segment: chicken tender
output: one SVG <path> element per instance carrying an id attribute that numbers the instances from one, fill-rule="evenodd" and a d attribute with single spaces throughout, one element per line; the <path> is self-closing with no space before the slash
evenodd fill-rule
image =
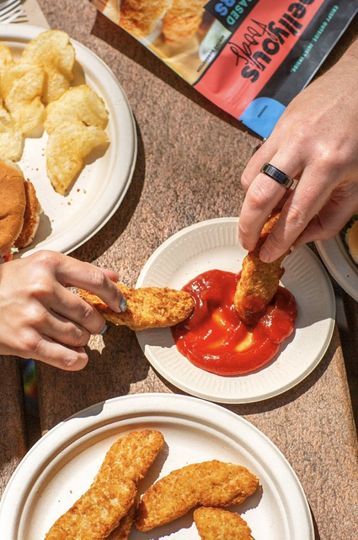
<path id="1" fill-rule="evenodd" d="M 246 256 L 243 261 L 241 276 L 237 286 L 234 298 L 234 306 L 240 317 L 243 322 L 248 325 L 254 325 L 262 313 L 277 291 L 280 279 L 284 272 L 281 264 L 287 253 L 275 261 L 270 263 L 265 263 L 260 260 L 259 255 L 260 249 L 279 218 L 279 214 L 275 214 L 266 222 L 261 232 L 259 240 L 255 249 Z"/>
<path id="2" fill-rule="evenodd" d="M 161 19 L 168 8 L 169 8 L 173 0 L 152 0 L 149 2 L 146 0 L 122 0 L 120 8 L 120 23 L 123 28 L 137 37 L 144 37 L 152 32 L 157 21 Z"/>
<path id="3" fill-rule="evenodd" d="M 59 99 L 54 102 L 49 104 L 46 110 L 46 115 L 45 128 L 48 133 L 52 133 L 58 126 L 67 121 L 78 121 L 88 126 L 94 126 L 103 129 L 107 126 L 108 120 L 108 116 L 103 99 L 96 94 L 91 88 L 86 85 L 81 85 L 68 89 Z"/>
<path id="4" fill-rule="evenodd" d="M 183 43 L 195 35 L 199 28 L 204 11 L 204 6 L 207 2 L 207 0 L 174 0 L 171 7 L 166 14 L 163 23 L 163 34 L 166 41 L 176 44 Z"/>
<path id="5" fill-rule="evenodd" d="M 218 508 L 206 507 L 208 508 L 202 507 L 195 510 L 193 515 L 195 524 L 198 530 L 201 540 L 254 540 L 251 535 L 251 531 L 245 520 L 238 515 L 229 511 Z"/>
<path id="6" fill-rule="evenodd" d="M 47 104 L 61 97 L 64 92 L 68 89 L 73 78 L 73 72 L 75 61 L 75 51 L 70 41 L 69 37 L 65 32 L 58 30 L 50 30 L 41 33 L 25 47 L 20 61 L 23 64 L 29 64 L 41 67 L 46 73 L 46 78 L 42 96 L 45 103 Z"/>
<path id="7" fill-rule="evenodd" d="M 170 522 L 184 515 L 193 508 L 200 506 L 216 506 L 223 507 L 242 502 L 256 491 L 259 484 L 258 479 L 245 467 L 213 460 L 196 464 L 192 464 L 174 471 L 151 486 L 144 495 L 139 505 L 136 521 L 136 526 L 140 531 L 145 532 Z"/>
<path id="8" fill-rule="evenodd" d="M 135 513 L 135 506 L 134 504 L 128 513 L 121 521 L 118 527 L 108 536 L 106 540 L 128 540 L 132 527 L 134 521 Z"/>
<path id="9" fill-rule="evenodd" d="M 147 288 L 131 289 L 120 283 L 116 284 L 127 301 L 127 310 L 122 313 L 115 313 L 96 296 L 80 289 L 79 293 L 81 297 L 100 311 L 106 320 L 118 326 L 123 325 L 127 326 L 135 331 L 144 330 L 148 328 L 165 327 L 173 326 L 186 319 L 190 314 L 194 307 L 194 301 L 188 292 L 182 291 L 178 291 L 165 288 Z"/>
<path id="10" fill-rule="evenodd" d="M 98 473 L 89 489 L 66 513 L 57 520 L 46 535 L 45 540 L 102 540 L 108 537 L 118 526 L 134 505 L 137 493 L 137 484 L 145 475 L 164 444 L 164 439 L 160 432 L 152 430 L 133 432 L 115 442 L 108 451 Z"/>

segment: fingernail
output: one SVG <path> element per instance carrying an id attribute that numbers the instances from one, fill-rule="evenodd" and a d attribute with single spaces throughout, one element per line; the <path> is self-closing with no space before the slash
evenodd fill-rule
<path id="1" fill-rule="evenodd" d="M 269 251 L 265 248 L 264 248 L 260 250 L 259 256 L 261 261 L 266 263 L 270 263 L 273 260 L 271 255 Z"/>
<path id="2" fill-rule="evenodd" d="M 127 303 L 126 299 L 122 296 L 119 303 L 119 308 L 121 312 L 125 312 L 127 309 Z"/>
<path id="3" fill-rule="evenodd" d="M 107 324 L 106 323 L 100 333 L 100 335 L 103 335 L 107 332 L 108 328 Z"/>

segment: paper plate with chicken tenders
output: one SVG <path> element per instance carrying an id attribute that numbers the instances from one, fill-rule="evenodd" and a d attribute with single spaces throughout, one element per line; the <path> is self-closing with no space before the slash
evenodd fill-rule
<path id="1" fill-rule="evenodd" d="M 314 534 L 309 507 L 301 486 L 292 468 L 274 444 L 250 423 L 228 410 L 196 398 L 167 394 L 138 394 L 111 399 L 84 410 L 55 427 L 33 447 L 17 468 L 4 494 L 0 507 L 0 530 L 7 531 L 7 540 L 155 540 L 172 538 L 188 540 L 314 540 Z"/>
<path id="2" fill-rule="evenodd" d="M 189 316 L 173 328 L 160 328 L 137 332 L 137 338 L 147 359 L 160 374 L 177 387 L 197 397 L 224 403 L 244 403 L 264 400 L 287 391 L 308 376 L 321 360 L 329 345 L 333 333 L 335 317 L 335 301 L 332 287 L 324 269 L 315 255 L 308 247 L 299 248 L 270 264 L 263 263 L 258 256 L 260 247 L 279 217 L 274 214 L 263 227 L 258 244 L 253 252 L 247 253 L 238 242 L 238 218 L 221 218 L 198 223 L 180 231 L 163 243 L 146 262 L 137 282 L 137 287 L 169 287 L 190 295 L 194 303 Z"/>
<path id="3" fill-rule="evenodd" d="M 0 36 L 0 161 L 18 167 L 25 179 L 30 181 L 34 188 L 39 205 L 39 223 L 29 244 L 20 250 L 20 254 L 39 249 L 51 249 L 68 253 L 83 243 L 99 230 L 110 218 L 119 206 L 129 186 L 136 158 L 136 132 L 132 113 L 126 97 L 119 83 L 112 72 L 94 53 L 59 30 L 46 30 L 33 26 L 19 25 L 2 25 Z M 0 256 L 8 257 L 13 253 L 5 253 L 0 244 Z M 0 182 L 5 182 L 1 174 Z"/>

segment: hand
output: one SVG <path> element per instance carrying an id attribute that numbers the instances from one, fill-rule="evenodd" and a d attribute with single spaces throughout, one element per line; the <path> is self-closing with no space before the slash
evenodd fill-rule
<path id="1" fill-rule="evenodd" d="M 120 312 L 121 294 L 113 282 L 119 277 L 113 272 L 99 268 L 55 252 L 43 251 L 22 259 L 12 261 L 0 265 L 0 354 L 17 356 L 36 359 L 66 370 L 80 370 L 87 364 L 88 360 L 84 347 L 88 342 L 91 334 L 98 334 L 105 328 L 105 320 L 95 309 L 65 287 L 72 286 L 87 289 L 100 297 L 115 311 Z"/>
<path id="2" fill-rule="evenodd" d="M 271 262 L 287 252 L 292 246 L 320 239 L 326 239 L 335 236 L 358 208 L 358 45 L 357 41 L 333 68 L 314 82 L 291 102 L 269 138 L 254 155 L 247 165 L 241 180 L 243 186 L 247 191 L 240 218 L 239 233 L 242 245 L 250 251 L 254 249 L 263 225 L 274 208 L 278 206 L 282 207 L 280 219 L 260 250 L 260 258 L 265 262 Z M 271 163 L 293 178 L 300 178 L 296 190 L 288 191 L 273 180 L 259 171 L 264 162 Z"/>

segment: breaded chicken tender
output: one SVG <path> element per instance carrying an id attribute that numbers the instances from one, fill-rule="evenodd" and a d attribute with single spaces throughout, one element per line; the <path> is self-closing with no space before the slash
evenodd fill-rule
<path id="1" fill-rule="evenodd" d="M 256 491 L 259 484 L 258 479 L 245 467 L 213 460 L 196 464 L 192 464 L 174 471 L 151 486 L 144 495 L 139 505 L 136 521 L 136 526 L 140 531 L 145 532 L 170 522 L 184 515 L 193 508 L 200 506 L 215 506 L 224 507 L 233 504 L 239 504 Z"/>
<path id="2" fill-rule="evenodd" d="M 123 28 L 137 37 L 141 37 L 149 35 L 153 30 L 157 22 L 161 19 L 168 8 L 169 8 L 173 0 L 153 0 L 149 1 L 145 0 L 122 0 L 120 8 L 120 23 Z"/>
<path id="3" fill-rule="evenodd" d="M 64 122 L 69 121 L 79 121 L 88 126 L 94 126 L 103 129 L 107 126 L 108 120 L 108 116 L 103 99 L 96 94 L 91 88 L 86 85 L 81 85 L 68 89 L 59 99 L 54 102 L 49 104 L 46 110 L 45 130 L 49 133 L 51 133 Z"/>
<path id="4" fill-rule="evenodd" d="M 70 122 L 66 121 L 59 126 L 49 135 L 46 152 L 47 173 L 52 185 L 57 192 L 64 195 L 68 192 L 76 178 L 83 168 L 85 164 L 85 159 L 95 150 L 106 146 L 109 141 L 105 131 L 94 126 L 86 126 L 81 122 L 76 121 Z"/>
<path id="5" fill-rule="evenodd" d="M 106 320 L 118 326 L 123 325 L 127 326 L 135 331 L 144 330 L 150 328 L 169 327 L 179 323 L 186 319 L 190 314 L 194 307 L 194 301 L 188 292 L 173 290 L 166 288 L 147 288 L 131 289 L 120 283 L 116 284 L 127 301 L 127 310 L 122 313 L 116 313 L 111 310 L 96 296 L 86 291 L 78 290 L 81 297 L 100 311 Z"/>
<path id="6" fill-rule="evenodd" d="M 241 276 L 237 286 L 234 298 L 234 305 L 242 321 L 248 325 L 254 325 L 262 313 L 277 291 L 280 279 L 284 272 L 284 270 L 281 265 L 283 260 L 287 254 L 282 256 L 274 262 L 268 263 L 262 262 L 259 257 L 260 249 L 279 218 L 279 214 L 274 214 L 265 224 L 261 232 L 259 240 L 255 249 L 246 256 L 243 261 Z"/>
<path id="7" fill-rule="evenodd" d="M 195 510 L 193 515 L 195 524 L 198 530 L 201 540 L 254 540 L 251 535 L 251 531 L 244 519 L 242 519 L 239 515 L 223 509 L 210 507 L 202 507 Z"/>
<path id="8" fill-rule="evenodd" d="M 61 97 L 64 92 L 68 89 L 73 78 L 73 72 L 75 61 L 75 51 L 70 41 L 69 37 L 65 32 L 58 30 L 48 30 L 40 34 L 25 47 L 20 62 L 23 64 L 29 64 L 42 67 L 46 74 L 45 83 L 42 96 L 44 103 L 47 104 Z"/>
<path id="9" fill-rule="evenodd" d="M 207 0 L 174 0 L 171 7 L 166 14 L 163 23 L 163 34 L 166 41 L 177 44 L 184 43 L 196 34 L 200 26 L 204 11 L 204 6 L 207 2 Z"/>
<path id="10" fill-rule="evenodd" d="M 163 445 L 164 439 L 160 432 L 152 430 L 133 432 L 115 442 L 108 451 L 98 473 L 89 489 L 66 513 L 57 520 L 46 535 L 45 540 L 102 540 L 108 537 L 118 526 L 134 505 L 137 493 L 137 484 L 144 476 L 155 459 Z"/>
<path id="11" fill-rule="evenodd" d="M 128 513 L 121 521 L 118 527 L 108 536 L 106 540 L 128 540 L 133 525 L 135 514 L 135 506 L 134 504 Z"/>

